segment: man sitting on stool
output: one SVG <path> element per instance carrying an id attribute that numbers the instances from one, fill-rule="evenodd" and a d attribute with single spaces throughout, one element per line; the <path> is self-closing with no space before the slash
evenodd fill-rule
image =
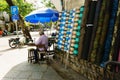
<path id="1" fill-rule="evenodd" d="M 45 44 L 45 48 L 47 49 L 48 47 L 48 38 L 44 33 L 44 31 L 41 31 L 39 32 L 40 36 L 35 42 L 35 45 Z M 40 51 L 45 50 L 43 48 L 39 48 L 38 50 L 38 48 L 34 51 L 35 59 L 35 63 L 39 62 L 38 61 L 38 57 L 37 54 L 38 56 L 38 51 Z M 43 56 L 45 55 L 43 54 L 41 54 L 41 60 L 44 60 Z"/>

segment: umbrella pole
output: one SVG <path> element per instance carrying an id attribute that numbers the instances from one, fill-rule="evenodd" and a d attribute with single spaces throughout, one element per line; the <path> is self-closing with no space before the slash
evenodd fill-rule
<path id="1" fill-rule="evenodd" d="M 46 35 L 49 36 L 48 34 L 48 30 L 46 24 L 44 22 L 44 27 L 45 27 L 47 31 Z"/>
<path id="2" fill-rule="evenodd" d="M 40 21 L 38 24 L 40 28 L 40 31 L 44 30 L 43 29 L 40 25 Z"/>
<path id="3" fill-rule="evenodd" d="M 53 22 L 51 21 L 52 24 L 50 28 L 50 36 L 51 34 L 51 30 L 53 26 Z"/>

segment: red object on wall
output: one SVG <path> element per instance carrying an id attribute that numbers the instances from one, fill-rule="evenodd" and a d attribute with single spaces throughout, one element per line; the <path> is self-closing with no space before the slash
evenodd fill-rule
<path id="1" fill-rule="evenodd" d="M 0 31 L 0 35 L 2 35 L 2 33 L 4 32 Z"/>

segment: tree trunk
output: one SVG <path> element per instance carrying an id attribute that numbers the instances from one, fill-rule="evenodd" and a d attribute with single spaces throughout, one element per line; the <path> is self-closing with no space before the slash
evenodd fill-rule
<path id="1" fill-rule="evenodd" d="M 19 21 L 22 26 L 21 28 L 23 32 L 23 34 L 26 36 L 24 37 L 29 37 L 29 39 L 33 39 L 32 38 L 27 27 L 26 27 L 23 19 L 19 13 L 19 16 L 20 20 Z M 15 5 L 13 3 L 12 0 L 6 0 L 6 1 L 10 7 Z"/>

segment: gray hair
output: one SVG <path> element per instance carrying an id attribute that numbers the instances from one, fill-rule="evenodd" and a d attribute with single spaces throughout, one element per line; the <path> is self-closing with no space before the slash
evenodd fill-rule
<path id="1" fill-rule="evenodd" d="M 42 29 L 39 33 L 40 35 L 44 34 L 44 31 Z"/>

